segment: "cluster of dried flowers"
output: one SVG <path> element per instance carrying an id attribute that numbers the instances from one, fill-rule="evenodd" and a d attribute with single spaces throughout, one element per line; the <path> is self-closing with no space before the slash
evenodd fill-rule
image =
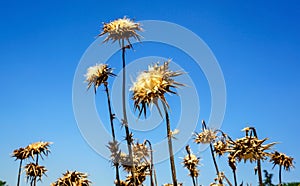
<path id="1" fill-rule="evenodd" d="M 223 185 L 224 179 L 230 185 L 232 185 L 224 173 L 219 171 L 217 164 L 215 160 L 215 155 L 218 155 L 220 157 L 228 153 L 228 166 L 232 169 L 234 178 L 234 185 L 237 186 L 237 174 L 236 176 L 237 163 L 243 161 L 245 164 L 248 160 L 251 163 L 257 163 L 255 170 L 258 174 L 258 180 L 260 185 L 262 185 L 261 164 L 260 162 L 270 158 L 270 161 L 275 165 L 280 166 L 279 175 L 279 179 L 280 185 L 282 183 L 281 178 L 281 167 L 288 171 L 293 165 L 293 158 L 286 155 L 277 151 L 271 152 L 271 148 L 276 144 L 275 142 L 267 144 L 263 144 L 269 139 L 266 138 L 262 139 L 258 139 L 256 129 L 253 127 L 247 127 L 242 130 L 246 133 L 244 137 L 233 140 L 225 133 L 220 130 L 207 129 L 204 120 L 203 123 L 203 132 L 195 134 L 195 143 L 200 144 L 210 144 L 212 157 L 216 170 L 217 177 L 212 185 Z"/>
<path id="2" fill-rule="evenodd" d="M 23 161 L 31 157 L 31 159 L 36 161 L 34 163 L 30 162 L 24 167 L 26 174 L 27 183 L 28 182 L 30 182 L 30 184 L 35 186 L 37 181 L 41 181 L 42 180 L 42 176 L 47 174 L 45 174 L 47 170 L 45 167 L 38 164 L 39 158 L 40 156 L 43 160 L 43 156 L 48 156 L 49 152 L 50 154 L 50 150 L 49 148 L 52 143 L 50 142 L 44 142 L 40 141 L 42 142 L 37 142 L 30 144 L 24 148 L 22 147 L 13 151 L 12 156 L 13 157 L 17 159 L 15 160 L 20 160 L 17 185 L 18 186 L 20 185 L 20 181 L 22 166 Z"/>
<path id="3" fill-rule="evenodd" d="M 116 171 L 115 185 L 120 186 L 139 186 L 144 184 L 148 175 L 150 179 L 151 186 L 157 185 L 156 177 L 153 162 L 153 153 L 150 141 L 146 139 L 143 143 L 135 142 L 132 134 L 129 130 L 126 111 L 125 100 L 125 84 L 126 68 L 125 55 L 126 49 L 132 48 L 131 38 L 140 41 L 141 37 L 137 32 L 142 31 L 141 25 L 125 17 L 104 24 L 102 30 L 99 36 L 107 35 L 103 42 L 113 41 L 114 42 L 118 41 L 122 50 L 123 77 L 122 92 L 123 115 L 122 124 L 125 128 L 128 153 L 122 152 L 119 147 L 119 143 L 116 138 L 114 130 L 115 126 L 114 120 L 115 118 L 111 107 L 108 83 L 108 78 L 115 76 L 108 64 L 104 64 L 100 63 L 88 68 L 85 76 L 87 84 L 87 89 L 94 87 L 94 94 L 102 84 L 105 87 L 111 128 L 112 141 L 108 142 L 107 146 L 111 154 L 111 162 Z M 207 128 L 205 121 L 202 121 L 202 132 L 195 134 L 194 142 L 197 144 L 204 144 L 209 145 L 213 162 L 216 170 L 216 177 L 210 186 L 224 186 L 226 181 L 228 185 L 233 185 L 223 172 L 219 171 L 215 156 L 221 157 L 227 154 L 229 168 L 233 169 L 234 185 L 237 186 L 237 163 L 243 162 L 257 163 L 257 169 L 259 182 L 262 186 L 261 169 L 260 161 L 270 158 L 271 163 L 279 166 L 279 179 L 281 185 L 281 172 L 282 166 L 286 171 L 293 167 L 293 158 L 278 152 L 269 152 L 276 143 L 263 144 L 269 139 L 258 139 L 255 128 L 251 127 L 245 127 L 245 137 L 234 140 L 220 130 L 215 130 Z M 182 186 L 183 184 L 177 182 L 176 171 L 172 143 L 172 134 L 169 116 L 169 105 L 165 96 L 166 93 L 176 94 L 175 89 L 184 85 L 175 81 L 174 78 L 182 74 L 182 72 L 170 71 L 169 66 L 172 60 L 167 60 L 161 66 L 158 62 L 149 66 L 148 69 L 140 73 L 130 89 L 134 103 L 134 109 L 139 111 L 138 116 L 144 113 L 145 118 L 147 115 L 147 108 L 155 104 L 162 116 L 162 113 L 159 107 L 158 100 L 162 105 L 165 116 L 170 162 L 170 166 L 172 177 L 172 183 L 163 184 L 166 186 Z M 19 186 L 22 166 L 22 161 L 30 157 L 36 162 L 27 164 L 25 168 L 27 180 L 30 184 L 35 186 L 37 181 L 41 181 L 42 176 L 47 172 L 46 168 L 38 164 L 39 157 L 48 156 L 49 151 L 50 142 L 39 142 L 28 145 L 26 148 L 20 148 L 14 151 L 12 156 L 20 161 L 18 180 L 17 186 Z M 88 186 L 92 183 L 88 180 L 87 174 L 75 171 L 72 172 L 68 171 L 59 179 L 50 185 L 55 186 Z M 185 146 L 187 154 L 183 159 L 182 163 L 184 168 L 188 170 L 194 186 L 198 186 L 200 158 L 193 154 L 189 146 Z M 120 166 L 127 174 L 126 178 L 121 180 L 119 170 Z"/>

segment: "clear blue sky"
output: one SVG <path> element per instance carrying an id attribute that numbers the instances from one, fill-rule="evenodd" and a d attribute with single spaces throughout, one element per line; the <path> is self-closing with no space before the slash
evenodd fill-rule
<path id="1" fill-rule="evenodd" d="M 0 141 L 0 179 L 7 181 L 9 185 L 15 185 L 18 165 L 10 156 L 11 152 L 17 148 L 39 140 L 52 141 L 52 153 L 42 163 L 50 170 L 41 185 L 49 185 L 67 169 L 88 172 L 95 185 L 112 185 L 114 172 L 107 161 L 93 151 L 84 140 L 77 127 L 72 108 L 72 84 L 75 71 L 81 57 L 88 46 L 93 42 L 101 27 L 101 22 L 107 22 L 125 15 L 136 20 L 161 20 L 173 22 L 188 28 L 202 38 L 214 53 L 222 69 L 227 87 L 227 107 L 222 129 L 235 138 L 242 137 L 241 129 L 249 124 L 256 127 L 260 137 L 269 137 L 271 141 L 277 141 L 276 149 L 294 157 L 296 162 L 300 162 L 300 154 L 298 142 L 299 131 L 300 79 L 299 71 L 300 50 L 299 1 L 217 1 L 213 3 L 208 1 L 169 1 L 151 1 L 147 2 L 137 1 L 12 1 L 0 1 L 0 55 L 1 102 L 0 112 L 1 134 Z M 214 179 L 214 172 L 208 150 L 199 154 L 203 158 L 199 181 L 202 185 L 208 185 Z M 254 165 L 239 163 L 238 170 L 239 181 L 245 180 L 256 184 L 256 177 L 252 175 Z M 159 183 L 171 182 L 167 161 L 157 165 Z M 210 93 L 204 90 L 200 119 L 207 119 L 210 109 L 208 101 Z M 183 153 L 179 152 L 177 158 L 178 179 L 191 186 L 190 178 L 186 177 L 187 171 L 182 169 L 179 163 Z M 283 180 L 300 181 L 299 163 L 295 163 L 296 168 L 287 173 L 283 172 Z M 230 171 L 226 167 L 226 159 L 220 159 L 221 169 L 226 171 L 231 179 Z M 277 184 L 277 169 L 271 170 L 271 165 L 263 165 L 275 174 L 274 180 Z M 135 59 L 132 51 L 128 58 Z M 138 46 L 135 50 L 143 50 L 143 46 Z"/>

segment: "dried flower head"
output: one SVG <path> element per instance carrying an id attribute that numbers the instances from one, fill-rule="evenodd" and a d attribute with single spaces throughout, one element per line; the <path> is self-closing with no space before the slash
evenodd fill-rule
<path id="1" fill-rule="evenodd" d="M 146 107 L 148 107 L 152 104 L 158 105 L 158 98 L 164 104 L 168 107 L 167 102 L 165 98 L 165 93 L 170 93 L 177 94 L 169 88 L 176 88 L 183 85 L 173 80 L 173 77 L 183 74 L 180 72 L 174 72 L 169 70 L 169 66 L 170 60 L 163 63 L 163 65 L 159 66 L 159 62 L 152 66 L 149 66 L 147 71 L 140 73 L 130 89 L 133 93 L 132 99 L 134 100 L 134 108 L 139 110 L 139 117 L 143 111 L 146 117 Z"/>
<path id="2" fill-rule="evenodd" d="M 195 141 L 198 145 L 200 143 L 205 144 L 209 144 L 213 142 L 214 142 L 217 137 L 217 131 L 210 129 L 203 129 L 203 131 L 199 133 L 196 133 L 195 136 Z"/>
<path id="3" fill-rule="evenodd" d="M 133 144 L 133 153 L 135 158 L 140 159 L 144 158 L 149 157 L 150 153 L 149 155 L 150 150 L 148 148 L 145 143 L 138 143 L 138 142 L 135 144 Z"/>
<path id="4" fill-rule="evenodd" d="M 93 66 L 92 66 L 87 69 L 87 73 L 85 74 L 86 80 L 85 80 L 88 84 L 88 90 L 93 84 L 94 86 L 94 88 L 95 94 L 97 89 L 101 84 L 107 83 L 107 80 L 109 76 L 114 76 L 116 75 L 112 73 L 112 68 L 111 68 L 106 64 L 97 64 Z"/>
<path id="5" fill-rule="evenodd" d="M 111 153 L 111 161 L 115 167 L 115 165 L 118 165 L 119 161 L 120 163 L 121 155 L 121 150 L 119 148 L 119 143 L 116 141 L 112 141 L 110 142 L 109 142 L 107 146 L 109 149 Z"/>
<path id="6" fill-rule="evenodd" d="M 104 23 L 102 32 L 98 35 L 101 36 L 107 34 L 109 35 L 105 38 L 104 42 L 108 42 L 110 39 L 112 42 L 119 41 L 120 45 L 121 45 L 120 41 L 127 41 L 130 46 L 131 44 L 129 39 L 132 37 L 137 40 L 140 41 L 141 36 L 136 32 L 138 31 L 142 31 L 144 30 L 140 27 L 140 23 L 136 23 L 128 18 L 124 17 L 113 21 L 109 23 Z"/>
<path id="7" fill-rule="evenodd" d="M 25 148 L 18 148 L 20 149 L 15 149 L 12 154 L 13 155 L 11 156 L 16 158 L 17 161 L 17 159 L 22 160 L 27 159 L 29 156 L 29 151 Z"/>
<path id="8" fill-rule="evenodd" d="M 44 142 L 40 141 L 42 142 L 36 142 L 31 144 L 26 147 L 26 149 L 29 153 L 29 154 L 34 160 L 34 155 L 38 154 L 42 156 L 43 155 L 48 156 L 48 155 L 50 152 L 49 146 L 53 143 L 51 142 Z"/>
<path id="9" fill-rule="evenodd" d="M 87 177 L 88 177 L 87 174 L 75 171 L 71 172 L 72 171 L 68 171 L 62 175 L 64 176 L 60 178 L 55 182 L 50 185 L 53 186 L 74 186 L 72 185 L 81 186 L 89 186 L 91 184 L 91 180 L 90 182 Z"/>
<path id="10" fill-rule="evenodd" d="M 253 136 L 245 136 L 245 137 L 238 139 L 234 141 L 229 141 L 230 144 L 230 148 L 228 150 L 233 158 L 236 158 L 239 162 L 243 159 L 245 163 L 248 159 L 251 162 L 259 160 L 264 160 L 268 154 L 265 150 L 269 150 L 272 146 L 276 144 L 277 143 L 272 143 L 265 145 L 262 144 L 267 140 L 267 138 L 260 140 Z"/>
<path id="11" fill-rule="evenodd" d="M 213 143 L 215 153 L 219 155 L 220 156 L 224 155 L 227 151 L 228 149 L 228 144 L 227 140 L 221 140 L 214 142 L 214 145 Z"/>
<path id="12" fill-rule="evenodd" d="M 286 171 L 289 171 L 291 167 L 292 168 L 294 167 L 293 162 L 293 158 L 284 154 L 285 153 L 281 153 L 276 151 L 275 152 L 270 154 L 270 159 L 271 157 L 270 161 L 275 165 L 273 166 L 280 165 L 278 166 L 283 166 Z"/>
<path id="13" fill-rule="evenodd" d="M 189 176 L 196 177 L 198 177 L 199 173 L 199 169 L 198 171 L 197 167 L 199 164 L 199 159 L 196 155 L 192 154 L 189 154 L 185 156 L 182 163 L 183 164 L 185 168 L 187 168 L 190 172 Z"/>
<path id="14" fill-rule="evenodd" d="M 36 178 L 38 178 L 37 181 L 41 181 L 43 175 L 47 175 L 45 174 L 47 170 L 46 169 L 44 166 L 41 166 L 34 163 L 30 163 L 26 165 L 25 168 L 27 183 L 29 180 L 31 184 L 33 183 Z"/>

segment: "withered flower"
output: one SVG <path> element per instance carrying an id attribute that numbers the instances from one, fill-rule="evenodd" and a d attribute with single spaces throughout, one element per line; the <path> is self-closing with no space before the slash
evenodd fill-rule
<path id="1" fill-rule="evenodd" d="M 119 41 L 119 42 L 121 46 L 121 42 L 127 41 L 130 46 L 131 44 L 129 39 L 132 37 L 137 40 L 140 41 L 141 36 L 136 32 L 139 31 L 143 31 L 143 30 L 140 25 L 140 23 L 137 23 L 132 20 L 131 20 L 128 18 L 124 17 L 113 21 L 109 23 L 104 23 L 102 31 L 99 35 L 100 36 L 107 34 L 108 34 L 104 41 L 104 42 L 108 42 L 110 39 L 112 42 Z"/>
<path id="2" fill-rule="evenodd" d="M 53 186 L 74 186 L 72 185 L 81 186 L 87 186 L 91 185 L 91 181 L 88 180 L 88 177 L 86 173 L 79 172 L 75 171 L 66 171 L 68 172 L 64 173 L 62 177 L 60 178 L 55 182 L 50 185 Z"/>
<path id="3" fill-rule="evenodd" d="M 184 85 L 174 81 L 173 77 L 178 76 L 182 74 L 181 72 L 174 72 L 169 70 L 169 66 L 170 60 L 163 63 L 163 65 L 159 66 L 159 62 L 152 66 L 149 66 L 147 70 L 139 74 L 136 80 L 133 85 L 130 89 L 133 93 L 132 99 L 134 100 L 134 108 L 139 110 L 139 117 L 143 111 L 146 117 L 146 107 L 148 107 L 152 104 L 155 104 L 158 108 L 158 100 L 161 100 L 168 108 L 168 104 L 165 98 L 165 93 L 170 93 L 177 94 L 169 88 L 177 88 L 178 86 L 182 86 Z"/>
<path id="4" fill-rule="evenodd" d="M 263 144 L 267 139 L 267 138 L 260 140 L 253 136 L 245 136 L 245 137 L 238 139 L 234 141 L 229 141 L 230 145 L 230 149 L 227 151 L 231 153 L 231 154 L 233 158 L 236 158 L 239 162 L 243 159 L 245 163 L 248 159 L 251 162 L 259 160 L 265 160 L 268 154 L 266 151 L 269 150 L 272 146 L 276 144 L 277 143 L 272 143 L 264 145 Z"/>
<path id="5" fill-rule="evenodd" d="M 270 160 L 274 165 L 274 166 L 278 165 L 284 167 L 285 170 L 288 171 L 289 171 L 291 167 L 292 168 L 294 167 L 293 162 L 293 157 L 288 156 L 283 153 L 282 153 L 275 151 L 275 152 L 270 154 Z"/>
<path id="6" fill-rule="evenodd" d="M 38 178 L 37 182 L 42 180 L 42 176 L 45 175 L 46 171 L 47 171 L 45 167 L 43 166 L 38 165 L 34 163 L 30 163 L 26 165 L 25 168 L 27 183 L 29 180 L 31 184 L 33 183 L 36 178 Z"/>
<path id="7" fill-rule="evenodd" d="M 40 155 L 42 158 L 42 155 L 48 156 L 48 155 L 50 152 L 49 146 L 53 143 L 51 142 L 45 142 L 39 141 L 41 142 L 36 142 L 31 144 L 26 147 L 26 149 L 29 153 L 29 154 L 34 160 L 34 155 Z"/>
<path id="8" fill-rule="evenodd" d="M 199 133 L 196 133 L 195 136 L 195 141 L 198 145 L 200 143 L 205 144 L 209 144 L 215 141 L 217 137 L 217 131 L 210 129 L 203 129 L 203 131 Z"/>
<path id="9" fill-rule="evenodd" d="M 97 88 L 102 84 L 106 83 L 109 76 L 114 76 L 116 75 L 112 73 L 112 68 L 111 68 L 106 64 L 97 64 L 93 66 L 92 66 L 87 69 L 87 73 L 85 74 L 86 80 L 85 80 L 88 84 L 87 90 L 88 89 L 93 85 L 94 85 L 94 90 L 96 94 L 96 92 Z"/>

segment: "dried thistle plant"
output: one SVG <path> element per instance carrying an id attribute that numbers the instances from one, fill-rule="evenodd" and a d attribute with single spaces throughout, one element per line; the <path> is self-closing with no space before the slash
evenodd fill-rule
<path id="1" fill-rule="evenodd" d="M 172 91 L 171 88 L 176 88 L 179 86 L 183 86 L 183 84 L 176 82 L 173 78 L 182 74 L 182 72 L 174 72 L 169 69 L 169 64 L 172 60 L 167 60 L 164 64 L 160 66 L 158 62 L 152 66 L 149 66 L 147 70 L 140 73 L 130 89 L 133 93 L 132 99 L 134 100 L 134 108 L 139 110 L 139 117 L 143 111 L 146 117 L 146 108 L 153 104 L 155 104 L 158 108 L 158 100 L 162 100 L 163 104 L 169 107 L 167 102 L 165 98 L 165 93 L 169 93 L 176 94 L 176 92 Z"/>
<path id="2" fill-rule="evenodd" d="M 212 143 L 216 140 L 217 136 L 217 131 L 210 129 L 203 129 L 203 131 L 199 133 L 195 133 L 195 143 L 200 144 L 198 143 L 204 144 L 208 144 Z"/>
<path id="3" fill-rule="evenodd" d="M 11 156 L 16 158 L 16 160 L 20 160 L 18 175 L 17 182 L 17 186 L 21 185 L 20 184 L 20 175 L 21 177 L 22 164 L 23 160 L 27 159 L 29 156 L 29 152 L 26 148 L 22 148 L 22 147 L 18 149 L 16 149 L 14 150 Z"/>
<path id="4" fill-rule="evenodd" d="M 282 168 L 283 166 L 284 170 L 288 171 L 292 168 L 294 168 L 293 161 L 294 158 L 290 156 L 288 156 L 283 153 L 281 153 L 277 151 L 275 151 L 269 155 L 270 157 L 270 162 L 272 162 L 274 164 L 273 169 L 277 164 L 279 167 L 279 182 L 280 186 L 282 183 L 281 174 Z"/>
<path id="5" fill-rule="evenodd" d="M 48 156 L 49 152 L 50 154 L 50 150 L 49 148 L 52 143 L 53 142 L 45 142 L 39 141 L 41 142 L 36 142 L 31 144 L 26 147 L 27 151 L 28 151 L 30 156 L 34 159 L 36 158 L 33 156 L 37 155 L 37 159 L 38 159 L 38 155 L 39 155 L 43 158 L 42 154 L 43 155 Z"/>
<path id="6" fill-rule="evenodd" d="M 222 156 L 226 153 L 229 147 L 228 148 L 228 144 L 227 140 L 219 140 L 215 142 L 214 141 L 213 147 L 214 145 L 214 151 L 217 155 Z"/>
<path id="7" fill-rule="evenodd" d="M 133 151 L 132 149 L 133 155 L 133 163 L 129 162 L 131 161 L 129 155 L 122 153 L 120 155 L 121 164 L 123 168 L 128 174 L 125 181 L 121 181 L 121 185 L 124 184 L 129 186 L 138 185 L 142 185 L 145 180 L 146 180 L 146 176 L 151 175 L 151 161 L 148 160 L 150 155 L 150 151 L 146 145 L 146 143 L 140 143 L 136 142 L 138 143 L 132 145 Z M 132 169 L 132 166 L 135 166 L 134 178 L 130 173 Z"/>
<path id="8" fill-rule="evenodd" d="M 66 171 L 61 178 L 58 178 L 58 180 L 50 185 L 53 186 L 87 186 L 91 185 L 91 181 L 89 180 L 88 179 L 88 175 L 85 173 L 74 171 Z"/>
<path id="9" fill-rule="evenodd" d="M 188 144 L 186 147 L 186 149 L 187 155 L 183 158 L 183 162 L 182 163 L 184 167 L 188 169 L 190 173 L 189 176 L 191 176 L 193 183 L 194 186 L 197 186 L 198 184 L 198 180 L 197 180 L 199 173 L 198 167 L 199 163 L 199 159 L 196 155 L 192 154 L 191 150 Z"/>
<path id="10" fill-rule="evenodd" d="M 276 144 L 277 143 L 272 143 L 264 145 L 262 144 L 269 138 L 266 138 L 262 140 L 260 140 L 253 136 L 245 136 L 234 141 L 230 141 L 230 147 L 228 150 L 231 154 L 233 158 L 236 158 L 239 162 L 244 159 L 244 162 L 250 161 L 251 163 L 256 161 L 259 160 L 265 160 L 269 153 L 265 151 L 269 150 L 272 146 Z"/>
<path id="11" fill-rule="evenodd" d="M 45 175 L 46 171 L 47 171 L 45 167 L 43 166 L 38 165 L 34 163 L 30 163 L 26 165 L 25 168 L 27 183 L 29 180 L 31 185 L 36 184 L 35 181 L 42 181 L 42 176 Z M 37 180 L 37 177 L 39 179 Z"/>
<path id="12" fill-rule="evenodd" d="M 124 18 L 117 19 L 109 23 L 104 23 L 102 31 L 99 35 L 100 36 L 107 34 L 108 34 L 104 41 L 104 42 L 108 42 L 110 39 L 112 42 L 119 41 L 119 42 L 121 46 L 121 41 L 122 41 L 126 40 L 130 46 L 131 44 L 131 43 L 129 39 L 132 37 L 137 40 L 140 41 L 141 36 L 136 32 L 139 31 L 143 31 L 143 30 L 140 25 L 140 23 L 137 23 L 132 20 L 128 18 L 124 17 Z"/>
<path id="13" fill-rule="evenodd" d="M 85 74 L 86 80 L 85 80 L 88 84 L 88 90 L 93 84 L 94 86 L 94 92 L 96 93 L 97 88 L 102 84 L 108 83 L 107 82 L 107 80 L 109 76 L 114 76 L 116 75 L 112 73 L 112 68 L 111 68 L 106 64 L 97 64 L 93 66 L 92 66 L 87 69 L 87 73 Z"/>
<path id="14" fill-rule="evenodd" d="M 111 40 L 113 42 L 118 41 L 120 46 L 121 46 L 122 52 L 122 65 L 123 69 L 122 74 L 122 106 L 123 114 L 122 123 L 125 127 L 127 146 L 128 149 L 130 162 L 133 162 L 132 152 L 131 145 L 132 140 L 131 137 L 132 136 L 129 130 L 128 123 L 126 107 L 126 96 L 125 92 L 126 86 L 125 87 L 126 77 L 126 66 L 125 55 L 126 49 L 128 49 L 132 48 L 131 41 L 130 43 L 130 38 L 133 38 L 139 41 L 140 41 L 141 36 L 136 32 L 139 31 L 143 31 L 139 23 L 136 23 L 128 18 L 125 17 L 121 19 L 117 19 L 109 23 L 104 23 L 102 31 L 99 35 L 100 36 L 107 34 L 107 36 L 104 40 L 104 42 L 107 42 Z M 131 174 L 132 174 L 134 179 L 136 179 L 135 178 L 134 174 L 135 170 L 134 164 L 132 167 Z M 129 44 L 125 46 L 125 41 Z"/>
<path id="15" fill-rule="evenodd" d="M 155 104 L 160 112 L 158 104 L 159 99 L 162 103 L 166 120 L 167 135 L 168 141 L 169 152 L 172 175 L 173 185 L 177 186 L 176 170 L 175 167 L 173 151 L 172 142 L 172 132 L 170 127 L 170 123 L 168 109 L 169 107 L 165 97 L 165 93 L 171 93 L 176 94 L 176 92 L 172 91 L 171 88 L 176 88 L 179 86 L 183 86 L 183 84 L 176 82 L 173 78 L 182 74 L 182 72 L 174 72 L 170 70 L 169 71 L 169 67 L 170 59 L 160 66 L 158 62 L 154 66 L 149 66 L 147 70 L 140 73 L 130 89 L 133 93 L 132 99 L 134 100 L 134 108 L 139 110 L 139 117 L 143 112 L 146 118 L 146 110 L 150 105 Z"/>

